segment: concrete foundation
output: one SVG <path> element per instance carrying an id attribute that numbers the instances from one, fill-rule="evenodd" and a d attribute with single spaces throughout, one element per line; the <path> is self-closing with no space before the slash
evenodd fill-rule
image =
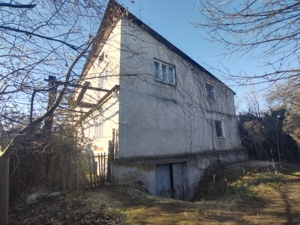
<path id="1" fill-rule="evenodd" d="M 235 150 L 210 151 L 192 155 L 176 155 L 165 157 L 161 157 L 157 158 L 153 157 L 117 159 L 113 161 L 112 172 L 113 173 L 112 178 L 113 183 L 117 184 L 138 181 L 142 181 L 149 190 L 151 194 L 164 197 L 168 197 L 168 196 L 185 200 L 191 200 L 194 194 L 194 190 L 205 171 L 210 165 L 218 163 L 227 163 L 240 162 L 248 159 L 247 152 L 243 149 L 233 149 Z M 161 189 L 159 182 L 166 184 L 165 190 L 167 189 L 169 180 L 168 175 L 164 176 L 157 174 L 157 170 L 160 165 L 174 165 L 174 164 L 182 166 L 182 171 L 179 175 L 183 177 L 176 177 L 176 182 L 180 181 L 182 185 L 183 195 L 178 195 L 181 197 L 176 197 L 176 195 L 165 195 L 157 192 L 160 187 Z M 167 181 L 158 180 L 158 177 L 164 177 Z M 172 181 L 172 174 L 170 179 Z"/>

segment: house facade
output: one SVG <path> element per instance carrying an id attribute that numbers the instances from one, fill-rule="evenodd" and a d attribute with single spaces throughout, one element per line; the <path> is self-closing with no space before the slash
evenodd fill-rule
<path id="1" fill-rule="evenodd" d="M 191 199 L 194 189 L 208 165 L 220 162 L 233 162 L 246 159 L 247 155 L 241 146 L 234 103 L 234 92 L 218 79 L 152 29 L 114 1 L 110 1 L 98 32 L 99 37 L 92 49 L 82 74 L 81 84 L 88 82 L 93 87 L 99 88 L 104 91 L 87 90 L 82 98 L 82 102 L 92 103 L 97 106 L 90 110 L 89 116 L 84 120 L 83 135 L 93 140 L 92 150 L 96 153 L 105 152 L 108 148 L 108 143 L 112 138 L 112 129 L 117 130 L 117 140 L 118 146 L 112 166 L 112 178 L 114 183 L 122 183 L 136 181 L 142 181 L 152 194 L 165 197 L 172 197 L 180 199 Z M 89 110 L 82 107 L 83 112 Z"/>

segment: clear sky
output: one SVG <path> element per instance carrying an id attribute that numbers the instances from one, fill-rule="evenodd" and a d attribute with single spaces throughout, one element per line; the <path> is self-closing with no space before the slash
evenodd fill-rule
<path id="1" fill-rule="evenodd" d="M 230 58 L 222 56 L 222 47 L 211 43 L 204 38 L 207 35 L 199 28 L 195 28 L 191 23 L 201 20 L 201 16 L 197 8 L 197 0 L 126 0 L 118 0 L 118 2 L 128 9 L 132 13 L 144 22 L 197 62 L 221 80 L 237 93 L 236 98 L 236 102 L 240 102 L 244 97 L 246 88 L 234 85 L 231 81 L 227 80 L 217 71 L 211 68 L 219 68 L 222 70 L 224 65 L 233 74 L 237 74 L 241 72 L 245 72 L 248 74 L 263 73 L 262 68 L 258 67 L 258 63 L 252 61 L 245 57 L 241 58 L 238 54 L 233 54 Z M 256 91 L 262 89 L 261 87 L 256 87 Z M 246 106 L 239 106 L 243 108 Z"/>

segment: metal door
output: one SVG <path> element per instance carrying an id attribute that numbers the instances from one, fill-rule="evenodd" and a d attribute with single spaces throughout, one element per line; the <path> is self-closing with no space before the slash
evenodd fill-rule
<path id="1" fill-rule="evenodd" d="M 184 198 L 184 192 L 183 175 L 183 167 L 184 163 L 174 163 L 176 164 L 172 164 L 172 181 L 173 197 L 174 199 L 178 199 L 183 200 Z"/>
<path id="2" fill-rule="evenodd" d="M 172 190 L 171 183 L 171 169 L 170 164 L 165 164 L 161 165 L 157 165 L 156 168 L 156 195 L 161 197 L 170 198 L 171 198 L 171 188 Z"/>

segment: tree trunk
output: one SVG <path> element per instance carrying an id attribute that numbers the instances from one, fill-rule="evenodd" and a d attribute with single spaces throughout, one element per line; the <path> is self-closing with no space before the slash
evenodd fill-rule
<path id="1" fill-rule="evenodd" d="M 277 150 L 278 154 L 279 162 L 281 162 L 281 157 L 279 145 L 278 137 L 278 133 L 276 133 L 276 142 Z"/>
<path id="2" fill-rule="evenodd" d="M 0 225 L 8 225 L 8 212 L 9 192 L 9 157 L 0 157 L 0 202 Z"/>

